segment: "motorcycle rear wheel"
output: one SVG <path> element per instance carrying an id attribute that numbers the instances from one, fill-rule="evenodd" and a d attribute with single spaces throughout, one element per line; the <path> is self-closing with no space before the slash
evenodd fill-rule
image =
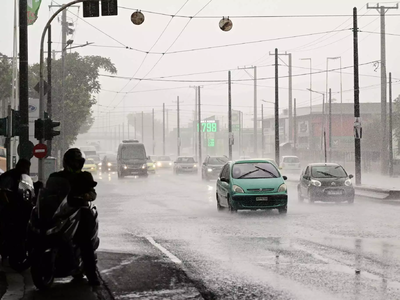
<path id="1" fill-rule="evenodd" d="M 54 260 L 55 255 L 51 252 L 39 251 L 35 251 L 32 256 L 31 265 L 31 275 L 33 282 L 37 289 L 44 290 L 50 288 L 53 283 L 55 275 L 55 271 Z"/>

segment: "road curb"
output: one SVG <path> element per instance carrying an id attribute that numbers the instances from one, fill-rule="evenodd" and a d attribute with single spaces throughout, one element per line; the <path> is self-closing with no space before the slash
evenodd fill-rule
<path id="1" fill-rule="evenodd" d="M 101 286 L 98 288 L 95 291 L 99 300 L 115 300 L 115 297 L 114 297 L 112 292 L 106 282 L 102 277 L 99 270 L 97 268 L 97 274 L 101 282 Z"/>
<path id="2" fill-rule="evenodd" d="M 7 290 L 7 282 L 6 275 L 4 271 L 0 271 L 0 299 L 2 299 Z"/>

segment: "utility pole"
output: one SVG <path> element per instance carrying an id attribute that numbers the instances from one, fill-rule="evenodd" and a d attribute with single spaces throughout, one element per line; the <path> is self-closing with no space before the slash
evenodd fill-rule
<path id="1" fill-rule="evenodd" d="M 198 138 L 199 156 L 199 160 L 198 162 L 199 164 L 202 163 L 202 144 L 201 142 L 202 138 L 201 121 L 201 103 L 200 90 L 200 86 L 197 87 L 198 95 L 198 112 L 199 128 Z"/>
<path id="2" fill-rule="evenodd" d="M 179 96 L 177 96 L 177 155 L 180 156 L 180 121 L 179 116 L 180 118 L 179 113 Z"/>
<path id="3" fill-rule="evenodd" d="M 329 129 L 328 127 L 329 133 L 329 161 L 332 162 L 332 101 L 331 92 L 331 88 L 329 88 Z"/>
<path id="4" fill-rule="evenodd" d="M 355 119 L 354 124 L 355 149 L 355 171 L 356 185 L 361 185 L 361 136 L 362 132 L 360 116 L 359 93 L 359 71 L 358 48 L 358 34 L 357 13 L 357 9 L 355 6 L 353 9 L 353 38 L 354 60 L 354 115 Z"/>
<path id="5" fill-rule="evenodd" d="M 197 90 L 197 86 L 190 86 L 190 87 L 195 89 L 195 109 L 193 121 L 193 139 L 194 155 L 196 159 L 198 159 L 197 150 L 197 131 L 200 125 L 197 119 L 197 96 L 198 98 Z"/>
<path id="6" fill-rule="evenodd" d="M 165 155 L 165 103 L 163 103 L 163 155 Z"/>
<path id="7" fill-rule="evenodd" d="M 294 140 L 294 144 L 293 142 L 294 145 L 295 155 L 297 151 L 297 113 L 296 98 L 294 98 L 294 138 L 293 136 Z"/>
<path id="8" fill-rule="evenodd" d="M 312 121 L 313 121 L 312 114 L 312 73 L 312 59 L 310 58 L 303 58 L 300 60 L 309 60 L 310 64 L 309 72 L 310 74 L 310 78 L 309 89 L 308 89 L 310 92 L 310 114 L 308 130 L 309 134 L 308 140 L 309 139 L 308 143 L 308 147 L 311 151 L 312 147 L 313 130 Z"/>
<path id="9" fill-rule="evenodd" d="M 393 115 L 392 106 L 392 79 L 391 72 L 389 72 L 389 176 L 393 178 L 393 118 L 392 113 Z"/>
<path id="10" fill-rule="evenodd" d="M 67 35 L 67 20 L 66 16 L 67 12 L 68 11 L 64 10 L 62 12 L 62 19 L 61 23 L 62 27 L 62 76 L 61 98 L 62 114 L 62 125 L 61 136 L 62 134 L 61 141 L 62 139 L 61 146 L 61 153 L 64 153 L 66 148 L 66 140 L 65 142 L 66 136 L 66 132 L 65 120 L 66 122 L 65 113 L 65 103 L 64 99 L 65 93 L 65 60 L 67 43 L 66 39 Z"/>
<path id="11" fill-rule="evenodd" d="M 263 158 L 264 154 L 264 130 L 263 113 L 263 104 L 261 104 L 261 155 Z"/>
<path id="12" fill-rule="evenodd" d="M 155 128 L 154 124 L 155 126 L 154 119 L 155 115 L 154 114 L 154 107 L 152 110 L 152 142 L 153 140 L 152 145 L 152 152 L 154 156 L 155 153 Z"/>
<path id="13" fill-rule="evenodd" d="M 293 117 L 293 113 L 292 86 L 292 54 L 290 53 L 284 52 L 286 53 L 278 53 L 278 60 L 280 55 L 283 55 L 288 56 L 288 81 L 289 79 L 288 86 L 289 86 L 288 93 L 288 110 L 289 115 L 288 120 L 289 120 L 288 129 L 288 142 L 292 142 L 293 130 L 293 120 L 292 115 Z M 270 55 L 276 55 L 271 53 L 270 53 Z M 310 66 L 311 64 L 311 58 L 310 60 Z M 311 83 L 311 78 L 310 81 Z M 311 84 L 310 87 L 311 89 Z"/>
<path id="14" fill-rule="evenodd" d="M 51 58 L 52 50 L 52 43 L 51 24 L 48 29 L 48 34 L 47 32 L 48 38 L 48 50 L 47 67 L 48 83 L 47 102 L 47 112 L 50 119 L 52 116 L 52 92 L 51 94 L 52 88 L 52 80 L 51 82 L 52 76 L 52 56 Z M 48 150 L 47 151 L 47 155 L 51 157 L 52 155 L 52 140 L 48 140 L 47 143 Z"/>
<path id="15" fill-rule="evenodd" d="M 228 128 L 229 136 L 228 140 L 229 152 L 229 160 L 232 160 L 232 150 L 233 142 L 232 123 L 232 119 L 231 92 L 231 71 L 228 71 Z"/>
<path id="16" fill-rule="evenodd" d="M 386 104 L 387 100 L 387 92 L 386 57 L 385 22 L 385 13 L 390 9 L 398 9 L 399 6 L 398 3 L 394 6 L 383 6 L 378 3 L 374 6 L 367 5 L 367 9 L 375 9 L 379 12 L 380 16 L 380 24 L 381 56 L 381 94 L 381 125 L 382 123 L 381 132 L 381 174 L 387 174 L 388 170 L 388 162 L 389 160 L 387 148 L 388 140 L 387 127 L 387 120 L 386 116 L 387 112 Z"/>
<path id="17" fill-rule="evenodd" d="M 275 48 L 275 106 L 274 104 L 275 112 L 275 160 L 278 165 L 280 161 L 280 157 L 279 132 L 279 92 L 278 61 L 278 50 L 279 49 Z"/>
<path id="18" fill-rule="evenodd" d="M 27 0 L 20 0 L 19 3 L 19 37 L 20 41 L 19 50 L 19 55 L 20 59 L 19 66 L 19 94 L 20 128 L 21 133 L 20 136 L 20 148 L 21 146 L 20 156 L 21 158 L 30 159 L 31 155 L 29 147 L 29 127 L 28 104 L 29 99 L 28 90 L 28 45 L 27 10 Z M 9 119 L 11 116 L 9 113 Z"/>
<path id="19" fill-rule="evenodd" d="M 257 134 L 257 129 L 258 125 L 257 116 L 257 77 L 256 66 L 254 66 L 254 152 L 255 156 L 258 156 L 258 151 Z"/>
<path id="20" fill-rule="evenodd" d="M 137 128 L 136 117 L 136 113 L 135 111 L 134 120 L 134 138 L 137 139 Z"/>
<path id="21" fill-rule="evenodd" d="M 254 136 L 253 140 L 254 144 L 254 155 L 257 157 L 258 150 L 257 145 L 257 130 L 258 126 L 257 119 L 257 71 L 256 66 L 252 66 L 248 67 L 241 67 L 243 68 L 238 67 L 238 69 L 244 69 L 246 72 L 247 74 L 247 70 L 245 69 L 252 68 L 254 69 L 254 73 L 253 77 L 254 81 L 254 109 L 253 114 L 254 120 L 253 125 L 254 123 L 254 130 L 253 134 Z M 249 73 L 248 74 L 251 76 Z"/>
<path id="22" fill-rule="evenodd" d="M 141 115 L 141 134 L 142 142 L 144 145 L 144 114 L 142 110 Z"/>

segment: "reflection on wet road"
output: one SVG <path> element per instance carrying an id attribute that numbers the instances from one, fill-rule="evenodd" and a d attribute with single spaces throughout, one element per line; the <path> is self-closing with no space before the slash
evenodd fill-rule
<path id="1" fill-rule="evenodd" d="M 289 182 L 289 203 L 287 216 L 279 215 L 277 211 L 240 211 L 236 214 L 217 212 L 215 198 L 215 181 L 206 182 L 193 175 L 173 175 L 171 171 L 165 170 L 147 178 L 125 178 L 119 181 L 115 175 L 99 177 L 97 205 L 99 209 L 100 221 L 101 250 L 145 255 L 151 250 L 136 241 L 142 238 L 154 249 L 158 244 L 162 249 L 159 254 L 183 266 L 190 278 L 200 282 L 218 299 L 400 299 L 400 255 L 398 238 L 400 226 L 398 219 L 400 208 L 356 199 L 355 205 L 324 203 L 297 203 L 296 182 Z"/>

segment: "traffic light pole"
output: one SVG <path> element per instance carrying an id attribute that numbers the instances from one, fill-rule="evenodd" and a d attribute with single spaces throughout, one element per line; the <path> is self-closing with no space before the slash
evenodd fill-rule
<path id="1" fill-rule="evenodd" d="M 29 128 L 28 105 L 29 94 L 28 93 L 28 45 L 27 10 L 27 0 L 19 0 L 19 20 L 20 30 L 19 28 L 20 36 L 20 49 L 19 53 L 20 57 L 19 70 L 20 68 L 19 90 L 20 104 L 19 102 L 20 118 L 21 116 L 20 123 L 20 158 L 30 159 L 31 155 L 28 143 L 29 143 Z M 8 116 L 11 118 L 11 115 Z"/>
<path id="2" fill-rule="evenodd" d="M 56 18 L 58 14 L 74 4 L 84 2 L 90 0 L 74 0 L 64 5 L 60 8 L 50 17 L 43 30 L 40 42 L 40 50 L 39 73 L 39 118 L 44 120 L 45 114 L 44 82 L 43 66 L 44 64 L 44 39 L 52 21 Z M 21 150 L 22 158 L 26 156 L 24 144 L 28 142 L 29 138 L 28 125 L 28 91 L 27 86 L 28 80 L 22 76 L 26 67 L 26 75 L 27 73 L 27 50 L 26 53 L 26 57 L 20 50 L 20 70 L 21 74 L 20 81 L 21 82 L 20 86 L 26 83 L 26 87 L 20 87 L 20 95 L 21 99 L 20 108 L 22 113 L 21 117 L 22 125 L 26 121 L 26 134 L 25 133 L 21 136 L 22 152 Z M 27 22 L 27 0 L 20 0 L 20 22 Z M 39 159 L 38 177 L 39 181 L 44 181 L 44 159 Z M 45 131 L 43 126 L 40 143 L 44 143 L 44 139 Z M 27 26 L 23 26 L 20 24 L 21 27 L 27 28 Z M 27 46 L 27 39 L 26 41 L 26 48 Z M 25 103 L 25 97 L 27 102 Z M 20 34 L 24 32 L 20 32 Z M 25 96 L 26 91 L 26 97 Z"/>

